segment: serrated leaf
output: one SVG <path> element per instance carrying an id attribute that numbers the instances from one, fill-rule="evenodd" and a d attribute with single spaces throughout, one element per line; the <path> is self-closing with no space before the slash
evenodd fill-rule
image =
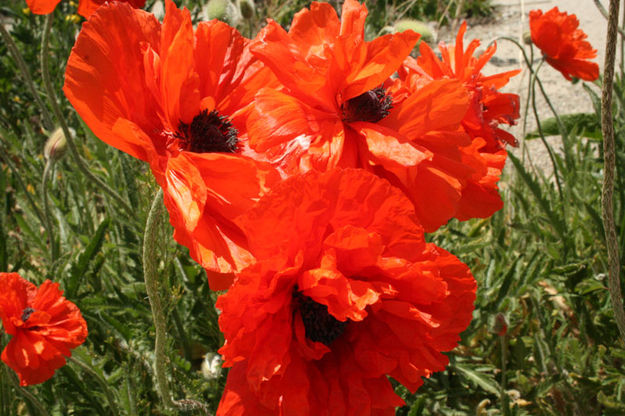
<path id="1" fill-rule="evenodd" d="M 106 231 L 110 223 L 110 219 L 106 218 L 99 225 L 94 235 L 90 240 L 88 244 L 78 257 L 77 261 L 71 266 L 69 280 L 67 284 L 67 293 L 70 298 L 76 295 L 76 291 L 79 280 L 84 276 L 91 262 L 97 255 L 103 244 Z"/>
<path id="2" fill-rule="evenodd" d="M 476 371 L 471 367 L 460 364 L 455 364 L 449 367 L 455 370 L 476 385 L 488 392 L 495 395 L 499 395 L 500 391 L 499 387 L 494 378 L 490 377 L 483 373 Z"/>

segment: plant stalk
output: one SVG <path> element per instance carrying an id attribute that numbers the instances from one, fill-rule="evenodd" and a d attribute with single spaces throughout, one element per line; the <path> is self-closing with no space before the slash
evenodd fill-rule
<path id="1" fill-rule="evenodd" d="M 158 231 L 162 222 L 163 190 L 159 189 L 151 205 L 145 228 L 142 259 L 144 270 L 144 279 L 153 317 L 155 329 L 155 337 L 154 368 L 158 392 L 164 405 L 169 409 L 186 411 L 193 410 L 201 410 L 208 415 L 208 406 L 196 401 L 186 399 L 177 401 L 172 399 L 166 372 L 166 364 L 168 360 L 165 349 L 166 345 L 167 327 L 166 319 L 160 294 L 160 285 L 158 273 L 159 254 L 158 249 Z"/>
<path id="2" fill-rule="evenodd" d="M 47 159 L 46 162 L 42 178 L 41 189 L 43 199 L 44 215 L 45 220 L 44 222 L 49 241 L 51 254 L 51 263 L 54 263 L 58 257 L 58 246 L 55 239 L 53 222 L 51 218 L 52 216 L 50 211 L 47 186 L 49 177 L 54 163 L 51 159 Z"/>
<path id="3" fill-rule="evenodd" d="M 51 106 L 56 117 L 63 131 L 73 158 L 78 166 L 79 170 L 90 180 L 100 187 L 120 204 L 128 214 L 134 215 L 134 212 L 130 205 L 116 192 L 103 181 L 92 173 L 89 168 L 81 157 L 66 122 L 63 114 L 58 104 L 58 100 L 51 82 L 48 63 L 49 53 L 49 38 L 53 20 L 55 14 L 51 13 L 45 17 L 44 31 L 43 33 L 40 58 L 43 83 Z"/>
<path id="4" fill-rule="evenodd" d="M 115 415 L 119 409 L 117 408 L 115 400 L 105 380 L 94 370 L 90 366 L 74 356 L 67 357 L 67 360 L 80 367 L 84 371 L 94 378 L 102 388 L 103 392 L 104 392 L 109 403 L 110 411 L 111 414 Z"/>
<path id="5" fill-rule="evenodd" d="M 615 174 L 615 145 L 612 109 L 612 97 L 617 35 L 619 7 L 619 0 L 610 0 L 607 37 L 606 44 L 606 54 L 604 64 L 604 70 L 601 106 L 601 118 L 604 155 L 604 175 L 602 187 L 602 212 L 608 256 L 608 286 L 615 318 L 623 344 L 625 344 L 625 312 L 621 289 L 618 243 L 618 238 L 615 225 L 613 207 L 614 178 Z"/>
<path id="6" fill-rule="evenodd" d="M 37 93 L 35 85 L 23 58 L 11 36 L 5 28 L 4 24 L 0 24 L 0 34 L 2 37 L 14 59 L 20 71 L 21 75 L 34 98 L 41 110 L 44 124 L 44 126 L 50 133 L 54 128 L 54 124 L 48 109 L 38 93 Z"/>

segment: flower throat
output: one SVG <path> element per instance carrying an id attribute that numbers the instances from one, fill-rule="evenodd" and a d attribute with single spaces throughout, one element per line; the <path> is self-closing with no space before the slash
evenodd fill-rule
<path id="1" fill-rule="evenodd" d="M 345 102 L 342 107 L 344 121 L 349 122 L 364 121 L 374 123 L 379 121 L 388 116 L 389 112 L 392 107 L 392 96 L 386 94 L 386 90 L 381 86 L 379 86 Z"/>
<path id="2" fill-rule="evenodd" d="M 208 110 L 203 110 L 188 124 L 180 122 L 176 136 L 179 140 L 180 150 L 185 150 L 197 153 L 211 153 L 215 152 L 228 153 L 235 153 L 238 149 L 238 131 L 232 125 L 226 116 L 222 116 L 215 109 L 208 113 Z"/>
<path id="3" fill-rule="evenodd" d="M 296 301 L 297 309 L 301 315 L 305 329 L 306 337 L 312 341 L 316 342 L 320 342 L 329 347 L 344 331 L 347 322 L 341 322 L 329 314 L 327 306 L 317 303 L 311 298 L 302 294 L 296 290 L 293 294 L 294 300 Z"/>

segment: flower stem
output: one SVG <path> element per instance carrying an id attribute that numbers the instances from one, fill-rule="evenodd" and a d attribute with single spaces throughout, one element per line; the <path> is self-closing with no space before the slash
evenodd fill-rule
<path id="1" fill-rule="evenodd" d="M 8 373 L 8 377 L 11 381 L 17 391 L 23 396 L 36 408 L 40 415 L 49 416 L 49 414 L 41 402 L 27 389 L 21 386 L 18 381 L 17 376 L 10 371 L 4 371 Z"/>
<path id="2" fill-rule="evenodd" d="M 166 325 L 166 319 L 160 295 L 160 285 L 157 271 L 159 255 L 157 247 L 158 231 L 162 222 L 163 190 L 159 189 L 151 205 L 146 223 L 142 256 L 144 272 L 144 279 L 153 317 L 155 329 L 155 339 L 154 366 L 158 392 L 166 408 L 185 411 L 194 410 L 201 410 L 208 414 L 208 408 L 205 404 L 192 400 L 173 400 L 170 391 L 165 367 L 168 360 L 165 351 L 167 330 Z"/>
<path id="3" fill-rule="evenodd" d="M 31 196 L 26 185 L 23 180 L 19 170 L 13 163 L 9 155 L 8 150 L 1 143 L 2 140 L 0 140 L 0 159 L 4 161 L 8 165 L 12 172 L 15 178 L 23 190 L 27 200 L 31 206 L 32 210 L 39 220 L 45 228 L 45 221 L 44 216 L 39 208 Z M 2 139 L 2 135 L 0 133 L 0 139 Z"/>
<path id="4" fill-rule="evenodd" d="M 613 201 L 615 166 L 615 149 L 614 130 L 612 110 L 612 97 L 618 23 L 619 0 L 610 0 L 603 83 L 602 92 L 601 115 L 604 155 L 604 175 L 602 187 L 602 212 L 608 256 L 608 285 L 616 322 L 621 336 L 621 341 L 625 344 L 625 313 L 621 289 L 618 244 L 618 238 L 615 227 L 613 207 Z"/>
<path id="5" fill-rule="evenodd" d="M 42 39 L 41 52 L 40 58 L 43 83 L 54 113 L 62 129 L 68 144 L 71 153 L 80 171 L 90 180 L 100 187 L 120 204 L 128 214 L 134 215 L 134 211 L 128 203 L 115 191 L 99 178 L 92 173 L 78 152 L 77 147 L 70 132 L 60 107 L 50 79 L 48 60 L 49 56 L 49 37 L 54 15 L 55 14 L 51 13 L 45 17 L 44 31 Z"/>
<path id="6" fill-rule="evenodd" d="M 67 360 L 80 367 L 84 371 L 94 378 L 102 388 L 106 396 L 110 409 L 110 413 L 114 415 L 119 414 L 119 409 L 117 408 L 115 400 L 110 390 L 106 381 L 94 370 L 87 364 L 74 356 L 67 357 Z"/>
<path id="7" fill-rule="evenodd" d="M 544 61 L 541 62 L 536 70 L 532 72 L 533 80 L 531 89 L 530 93 L 532 97 L 532 108 L 535 118 L 540 138 L 547 151 L 553 167 L 553 171 L 556 184 L 560 198 L 563 210 L 564 210 L 564 198 L 563 194 L 557 165 L 553 151 L 547 141 L 544 135 L 541 124 L 537 109 L 536 100 L 536 93 L 535 84 L 536 86 L 537 73 L 541 66 Z M 563 219 L 565 217 L 563 211 Z"/>
<path id="8" fill-rule="evenodd" d="M 45 128 L 49 131 L 52 131 L 54 127 L 53 121 L 48 109 L 38 93 L 37 93 L 34 82 L 18 48 L 11 36 L 5 28 L 3 24 L 0 24 L 0 34 L 13 57 L 20 71 L 21 75 L 34 98 L 41 110 Z"/>
<path id="9" fill-rule="evenodd" d="M 53 167 L 54 162 L 50 159 L 47 158 L 42 178 L 41 189 L 43 199 L 45 226 L 49 241 L 51 253 L 51 263 L 54 263 L 58 257 L 58 246 L 56 242 L 49 204 L 47 185 L 50 173 Z"/>

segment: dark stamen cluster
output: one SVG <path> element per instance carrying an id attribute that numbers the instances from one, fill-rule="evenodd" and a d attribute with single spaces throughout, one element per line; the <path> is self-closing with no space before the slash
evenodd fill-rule
<path id="1" fill-rule="evenodd" d="M 329 314 L 327 306 L 317 303 L 311 298 L 295 291 L 293 296 L 300 314 L 302 318 L 305 328 L 306 337 L 312 341 L 320 342 L 329 347 L 343 332 L 347 322 L 341 322 Z"/>
<path id="2" fill-rule="evenodd" d="M 21 319 L 24 322 L 26 322 L 34 311 L 35 311 L 34 309 L 30 307 L 26 307 L 23 311 Z"/>
<path id="3" fill-rule="evenodd" d="M 180 123 L 178 127 L 178 132 L 176 136 L 180 141 L 180 149 L 198 153 L 210 153 L 214 152 L 229 153 L 236 153 L 238 146 L 238 131 L 234 128 L 229 120 L 226 116 L 222 116 L 215 110 L 208 112 L 208 110 L 204 110 L 194 117 L 190 124 Z"/>
<path id="4" fill-rule="evenodd" d="M 392 96 L 386 94 L 386 90 L 381 86 L 379 86 L 347 101 L 342 107 L 343 115 L 343 121 L 348 122 L 363 121 L 375 123 L 381 120 L 388 115 L 392 105 Z"/>

